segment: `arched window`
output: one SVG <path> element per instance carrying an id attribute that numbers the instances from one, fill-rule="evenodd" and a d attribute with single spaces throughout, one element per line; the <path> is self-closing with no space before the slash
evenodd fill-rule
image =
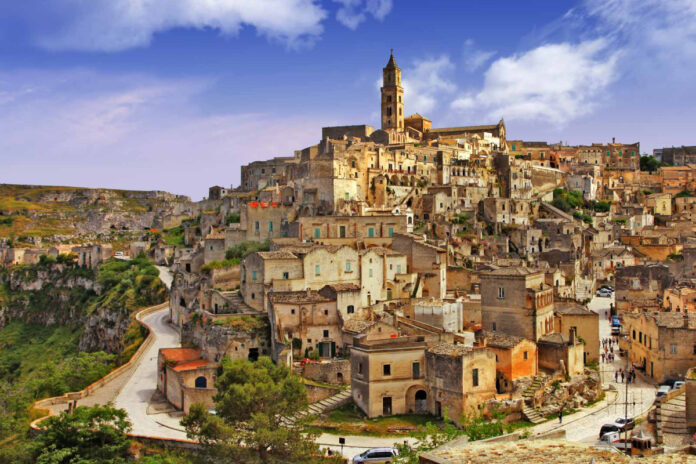
<path id="1" fill-rule="evenodd" d="M 195 388 L 207 388 L 207 380 L 204 376 L 200 376 L 195 379 Z"/>

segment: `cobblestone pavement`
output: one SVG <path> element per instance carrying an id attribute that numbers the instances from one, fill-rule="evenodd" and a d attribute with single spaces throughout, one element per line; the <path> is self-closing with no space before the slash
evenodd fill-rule
<path id="1" fill-rule="evenodd" d="M 656 387 L 650 378 L 643 376 L 639 371 L 636 383 L 628 384 L 628 392 L 625 383 L 614 381 L 614 374 L 617 370 L 626 368 L 626 360 L 618 356 L 617 345 L 614 345 L 616 359 L 610 363 L 599 363 L 603 386 L 612 385 L 616 391 L 616 395 L 612 395 L 614 399 L 609 397 L 603 402 L 603 406 L 588 409 L 563 418 L 563 424 L 559 424 L 557 420 L 535 426 L 532 433 L 544 432 L 554 430 L 565 430 L 567 440 L 591 443 L 598 441 L 599 430 L 603 424 L 613 423 L 615 419 L 623 416 L 627 407 L 629 417 L 636 417 L 646 412 L 654 402 Z M 594 297 L 588 306 L 590 310 L 597 312 L 600 317 L 600 339 L 611 337 L 611 325 L 607 316 L 610 305 L 615 299 L 611 298 L 604 298 Z"/>

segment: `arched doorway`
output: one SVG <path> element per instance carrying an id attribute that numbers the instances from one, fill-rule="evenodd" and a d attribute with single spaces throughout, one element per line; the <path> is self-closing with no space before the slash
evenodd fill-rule
<path id="1" fill-rule="evenodd" d="M 427 413 L 427 394 L 425 390 L 418 390 L 415 394 L 415 413 Z"/>
<path id="2" fill-rule="evenodd" d="M 207 388 L 207 380 L 204 376 L 200 376 L 195 379 L 195 388 Z"/>
<path id="3" fill-rule="evenodd" d="M 341 384 L 343 384 L 344 378 L 343 379 L 343 374 L 340 372 L 338 372 L 337 375 L 337 382 Z"/>

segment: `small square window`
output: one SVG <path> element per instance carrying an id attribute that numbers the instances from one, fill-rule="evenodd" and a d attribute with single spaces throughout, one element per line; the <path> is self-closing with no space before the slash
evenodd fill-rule
<path id="1" fill-rule="evenodd" d="M 328 317 L 329 311 L 328 310 L 324 310 L 324 315 L 327 315 Z"/>
<path id="2" fill-rule="evenodd" d="M 312 339 L 307 339 L 307 343 L 312 343 Z"/>
<path id="3" fill-rule="evenodd" d="M 677 354 L 677 344 L 671 344 L 670 347 L 670 353 L 673 354 Z"/>
<path id="4" fill-rule="evenodd" d="M 291 314 L 295 315 L 293 314 L 295 314 L 295 309 L 291 309 Z"/>
<path id="5" fill-rule="evenodd" d="M 283 272 L 283 280 L 288 280 L 289 278 L 289 272 Z"/>
<path id="6" fill-rule="evenodd" d="M 328 338 L 329 336 L 329 330 L 323 330 L 323 336 L 324 338 Z"/>
<path id="7" fill-rule="evenodd" d="M 390 375 L 391 375 L 391 365 L 389 364 L 385 364 L 383 367 L 383 375 L 387 376 Z"/>

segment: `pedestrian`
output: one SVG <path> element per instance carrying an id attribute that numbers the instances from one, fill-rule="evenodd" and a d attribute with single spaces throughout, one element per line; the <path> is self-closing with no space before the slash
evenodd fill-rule
<path id="1" fill-rule="evenodd" d="M 605 355 L 603 352 L 601 355 L 601 362 L 604 363 L 605 361 Z"/>
<path id="2" fill-rule="evenodd" d="M 625 375 L 622 369 L 621 374 L 621 383 L 624 383 L 625 377 Z"/>
<path id="3" fill-rule="evenodd" d="M 614 351 L 614 348 L 612 347 L 614 346 L 610 347 L 610 351 L 613 355 Z"/>
<path id="4" fill-rule="evenodd" d="M 615 371 L 615 382 L 618 383 L 618 378 L 619 374 L 618 371 Z"/>
<path id="5" fill-rule="evenodd" d="M 563 408 L 561 406 L 561 410 L 560 408 L 558 415 L 559 423 L 562 423 L 563 412 Z"/>

